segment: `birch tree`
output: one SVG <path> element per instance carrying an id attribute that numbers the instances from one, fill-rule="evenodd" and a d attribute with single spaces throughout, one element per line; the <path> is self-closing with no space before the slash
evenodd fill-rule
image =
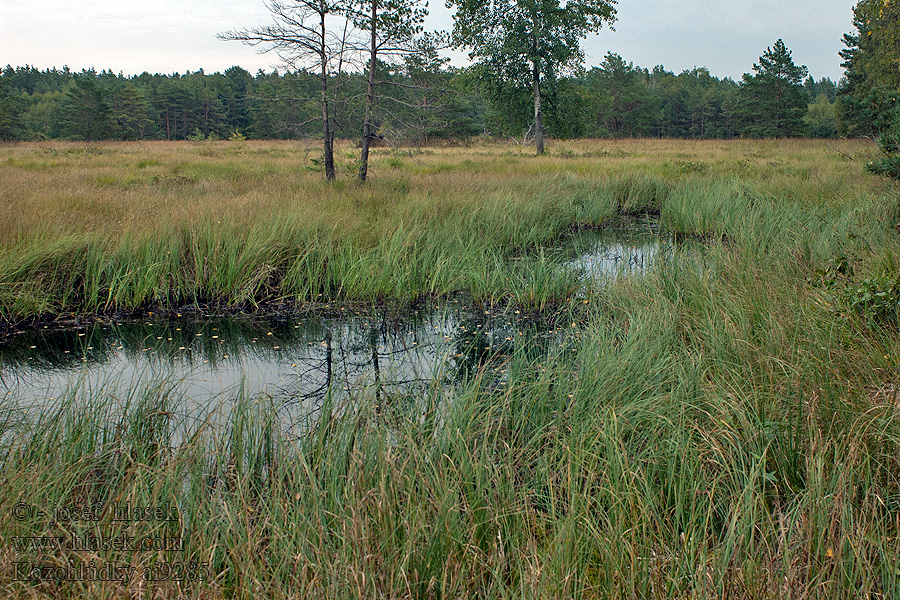
<path id="1" fill-rule="evenodd" d="M 544 152 L 544 133 L 542 102 L 542 86 L 546 78 L 554 78 L 563 70 L 580 65 L 584 57 L 579 43 L 589 34 L 599 32 L 604 24 L 612 24 L 615 19 L 615 0 L 472 0 L 448 0 L 448 6 L 457 8 L 454 18 L 453 40 L 456 46 L 470 48 L 469 57 L 487 68 L 492 75 L 500 79 L 530 86 L 534 102 L 534 138 L 538 155 Z"/>

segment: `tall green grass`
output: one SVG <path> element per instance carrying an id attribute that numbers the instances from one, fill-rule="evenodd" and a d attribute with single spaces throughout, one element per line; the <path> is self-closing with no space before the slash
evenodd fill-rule
<path id="1" fill-rule="evenodd" d="M 416 298 L 465 290 L 486 303 L 498 298 L 535 308 L 550 307 L 573 334 L 562 347 L 518 346 L 510 353 L 503 386 L 484 369 L 452 389 L 433 388 L 424 397 L 383 397 L 362 389 L 338 406 L 331 397 L 309 419 L 289 422 L 267 398 L 227 398 L 192 417 L 175 383 L 72 392 L 58 404 L 22 411 L 10 398 L 0 401 L 0 588 L 10 597 L 136 596 L 386 598 L 894 598 L 900 596 L 900 361 L 897 310 L 880 310 L 897 301 L 897 195 L 888 185 L 853 174 L 862 166 L 788 142 L 693 147 L 632 142 L 607 153 L 538 159 L 473 153 L 469 166 L 426 175 L 440 178 L 475 171 L 448 195 L 423 184 L 413 169 L 408 182 L 385 181 L 364 191 L 336 186 L 332 200 L 353 207 L 333 221 L 300 209 L 281 211 L 279 220 L 208 217 L 149 232 L 116 236 L 90 231 L 48 237 L 26 234 L 0 254 L 0 290 L 5 316 L 207 301 L 250 304 L 273 300 Z M 209 563 L 205 581 L 139 583 L 12 582 L 15 562 L 39 557 L 8 542 L 16 535 L 67 535 L 73 524 L 36 516 L 18 521 L 7 508 L 21 502 L 42 508 L 126 500 L 142 505 L 178 504 L 178 522 L 81 524 L 82 529 L 184 536 L 186 549 L 178 553 L 119 552 L 95 557 L 145 568 L 156 559 Z M 659 212 L 663 229 L 678 240 L 676 251 L 658 256 L 650 270 L 607 285 L 586 286 L 552 264 L 541 250 L 575 227 L 601 226 L 616 213 Z M 45 552 L 39 560 L 61 563 L 73 554 Z M 440 156 L 453 167 L 461 158 Z"/>
<path id="2" fill-rule="evenodd" d="M 655 597 L 894 597 L 900 590 L 896 556 L 900 548 L 900 406 L 877 386 L 897 377 L 895 331 L 873 332 L 860 318 L 838 319 L 830 309 L 771 277 L 738 276 L 745 267 L 725 246 L 710 251 L 704 270 L 677 255 L 659 263 L 647 276 L 607 290 L 595 303 L 571 306 L 578 334 L 567 345 L 538 352 L 520 345 L 508 359 L 506 386 L 490 385 L 479 375 L 448 391 L 434 389 L 423 397 L 381 399 L 365 390 L 338 407 L 330 400 L 306 419 L 287 421 L 267 399 L 236 395 L 189 417 L 176 384 L 74 392 L 54 406 L 35 407 L 27 417 L 4 405 L 4 420 L 0 496 L 5 507 L 22 501 L 41 508 L 129 501 L 139 506 L 178 505 L 178 523 L 88 523 L 81 531 L 184 536 L 184 552 L 118 552 L 95 556 L 145 569 L 153 560 L 208 562 L 211 577 L 179 587 L 172 582 L 116 584 L 12 582 L 9 574 L 16 560 L 38 559 L 36 552 L 14 552 L 8 543 L 0 564 L 6 595 L 113 597 L 143 589 L 163 597 L 183 594 L 234 597 L 591 597 L 614 598 Z M 5 540 L 24 535 L 67 535 L 73 525 L 40 517 L 18 522 L 5 510 L 0 525 Z M 72 560 L 73 554 L 44 552 L 42 562 Z"/>
<path id="3" fill-rule="evenodd" d="M 73 312 L 101 312 L 157 305 L 168 307 L 192 303 L 246 305 L 278 301 L 408 299 L 467 290 L 490 299 L 513 295 L 518 279 L 527 278 L 532 286 L 545 287 L 542 277 L 554 278 L 535 251 L 554 242 L 575 225 L 599 226 L 616 214 L 614 190 L 592 189 L 583 183 L 562 180 L 519 191 L 533 195 L 526 203 L 511 192 L 496 193 L 474 207 L 408 206 L 384 225 L 377 217 L 359 230 L 308 222 L 300 215 L 287 215 L 276 221 L 256 221 L 250 225 L 209 220 L 159 233 L 125 232 L 115 240 L 89 232 L 51 238 L 39 233 L 0 253 L 0 309 L 8 319 Z M 550 289 L 531 293 L 522 300 L 536 306 L 565 298 L 570 289 L 551 282 Z M 475 274 L 500 268 L 500 272 L 484 280 Z"/>

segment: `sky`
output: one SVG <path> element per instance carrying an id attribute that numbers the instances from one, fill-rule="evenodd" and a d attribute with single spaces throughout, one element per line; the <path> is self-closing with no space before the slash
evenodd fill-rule
<path id="1" fill-rule="evenodd" d="M 217 33 L 271 23 L 271 18 L 262 0 L 90 0 L 74 3 L 69 0 L 0 0 L 0 65 L 70 68 L 76 71 L 89 67 L 132 75 L 148 71 L 152 73 L 217 72 L 237 64 L 253 73 L 279 67 L 275 54 L 263 54 L 238 42 L 222 42 L 215 37 Z M 618 0 L 615 32 L 607 28 L 584 42 L 587 67 L 600 64 L 607 52 L 614 52 L 638 66 L 650 68 L 658 64 L 675 73 L 696 67 L 707 67 L 713 76 L 739 79 L 777 39 L 783 39 L 797 65 L 807 65 L 811 76 L 838 81 L 843 73 L 838 54 L 843 34 L 852 30 L 852 10 L 856 0 Z M 432 0 L 427 28 L 451 29 L 453 16 L 440 0 Z M 455 65 L 465 64 L 465 53 L 452 53 Z"/>

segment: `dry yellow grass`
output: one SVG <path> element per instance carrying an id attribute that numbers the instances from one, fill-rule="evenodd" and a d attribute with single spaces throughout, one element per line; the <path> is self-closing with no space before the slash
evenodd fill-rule
<path id="1" fill-rule="evenodd" d="M 670 181 L 690 177 L 738 177 L 760 189 L 780 193 L 786 190 L 815 202 L 871 192 L 883 183 L 862 173 L 861 166 L 875 151 L 873 143 L 857 140 L 686 141 L 682 140 L 582 140 L 554 142 L 544 157 L 531 156 L 531 150 L 502 143 L 405 151 L 386 149 L 374 150 L 371 183 L 361 187 L 351 178 L 357 150 L 348 142 L 337 145 L 341 170 L 338 183 L 327 185 L 314 161 L 321 154 L 315 142 L 152 142 L 85 144 L 65 142 L 0 145 L 0 238 L 6 243 L 37 232 L 51 235 L 64 232 L 88 231 L 114 237 L 125 231 L 167 230 L 172 226 L 207 219 L 237 222 L 276 219 L 288 212 L 306 219 L 355 229 L 372 227 L 371 215 L 392 220 L 416 205 L 463 205 L 477 202 L 492 194 L 511 193 L 527 200 L 528 192 L 545 184 L 549 176 L 594 181 L 629 172 L 644 172 Z"/>
<path id="2" fill-rule="evenodd" d="M 411 149 L 381 148 L 373 151 L 369 181 L 362 185 L 355 180 L 357 149 L 347 141 L 337 145 L 339 180 L 327 183 L 317 161 L 321 153 L 316 142 L 162 142 L 89 144 L 67 143 L 2 145 L 0 153 L 0 315 L 11 320 L 27 315 L 205 302 L 248 303 L 322 297 L 331 299 L 416 298 L 465 290 L 478 298 L 513 297 L 536 308 L 568 297 L 574 283 L 539 261 L 510 266 L 511 257 L 531 257 L 574 227 L 600 227 L 617 213 L 663 212 L 665 224 L 674 233 L 701 236 L 726 234 L 749 214 L 746 200 L 800 212 L 836 211 L 815 219 L 871 219 L 871 212 L 846 212 L 890 196 L 890 183 L 862 171 L 876 148 L 867 141 L 764 140 L 760 141 L 580 140 L 553 143 L 545 156 L 534 156 L 531 148 L 484 142 L 465 146 Z M 754 211 L 771 228 L 784 228 L 771 211 Z"/>

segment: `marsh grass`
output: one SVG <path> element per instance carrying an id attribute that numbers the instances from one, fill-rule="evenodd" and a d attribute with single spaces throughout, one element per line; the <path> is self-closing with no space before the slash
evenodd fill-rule
<path id="1" fill-rule="evenodd" d="M 89 553 L 19 550 L 7 543 L 0 565 L 7 595 L 118 597 L 144 589 L 161 597 L 202 594 L 232 597 L 572 597 L 893 597 L 898 592 L 900 428 L 900 407 L 872 386 L 897 377 L 895 332 L 874 333 L 858 319 L 845 320 L 769 277 L 719 277 L 672 256 L 643 278 L 631 278 L 591 304 L 570 307 L 579 332 L 568 345 L 538 353 L 523 347 L 510 355 L 506 386 L 488 386 L 479 374 L 448 392 L 435 389 L 422 401 L 378 401 L 366 390 L 338 407 L 329 398 L 306 421 L 286 423 L 266 396 L 223 398 L 198 417 L 187 414 L 176 383 L 145 384 L 141 389 L 74 391 L 58 403 L 5 422 L 0 473 L 3 506 L 22 501 L 41 508 L 95 505 L 178 506 L 178 522 L 73 523 L 39 517 L 18 521 L 6 510 L 0 519 L 4 537 L 85 534 L 183 537 L 182 551 Z M 131 565 L 140 573 L 155 561 L 192 560 L 210 565 L 205 581 L 105 584 L 10 581 L 17 560 L 52 564 L 91 558 Z M 722 276 L 746 267 L 720 246 L 705 259 Z"/>
<path id="2" fill-rule="evenodd" d="M 12 145 L 0 148 L 1 198 L 7 209 L 0 216 L 0 313 L 8 320 L 69 313 L 88 313 L 201 303 L 248 306 L 281 301 L 412 299 L 463 291 L 494 300 L 512 298 L 534 308 L 564 300 L 572 290 L 541 265 L 539 249 L 553 244 L 573 228 L 602 227 L 618 214 L 663 214 L 663 225 L 677 234 L 702 237 L 732 235 L 736 226 L 776 240 L 761 228 L 781 227 L 785 217 L 797 227 L 859 227 L 866 225 L 833 220 L 869 217 L 874 195 L 887 195 L 887 186 L 865 176 L 846 156 L 863 156 L 871 148 L 858 142 L 829 142 L 629 142 L 566 142 L 558 152 L 540 158 L 494 146 L 434 149 L 406 161 L 389 149 L 378 150 L 373 163 L 376 177 L 363 187 L 350 180 L 325 183 L 316 167 L 314 149 L 297 143 L 111 144 Z M 523 279 L 539 289 L 527 294 L 515 291 Z"/>
<path id="3" fill-rule="evenodd" d="M 499 598 L 896 598 L 900 590 L 900 411 L 900 334 L 891 314 L 855 310 L 833 287 L 854 291 L 861 280 L 890 281 L 899 251 L 896 190 L 861 171 L 870 146 L 860 142 L 637 142 L 565 142 L 543 159 L 492 146 L 438 149 L 411 160 L 376 153 L 374 185 L 324 184 L 297 159 L 303 153 L 290 145 L 245 143 L 237 155 L 227 144 L 187 145 L 110 145 L 98 152 L 47 152 L 31 146 L 5 147 L 3 199 L 17 210 L 5 216 L 0 285 L 5 316 L 208 299 L 251 303 L 273 298 L 408 298 L 466 290 L 485 303 L 501 296 L 532 308 L 551 307 L 575 334 L 560 348 L 516 347 L 506 364 L 505 386 L 479 372 L 449 391 L 433 388 L 424 401 L 382 400 L 364 389 L 339 406 L 329 396 L 308 421 L 288 423 L 267 398 L 223 398 L 199 419 L 186 415 L 176 382 L 71 393 L 58 404 L 22 413 L 8 398 L 0 408 L 0 533 L 0 586 L 7 597 L 146 597 Z M 67 562 L 74 553 L 16 549 L 13 536 L 68 535 L 71 523 L 36 517 L 16 521 L 8 508 L 19 502 L 43 508 L 125 500 L 146 506 L 178 505 L 176 523 L 100 523 L 96 531 L 184 537 L 180 553 L 127 552 L 77 555 L 146 568 L 156 559 L 209 563 L 205 581 L 140 584 L 12 581 L 17 561 Z M 580 226 L 601 226 L 616 213 L 659 212 L 663 229 L 683 241 L 676 252 L 661 254 L 647 272 L 585 290 L 572 274 L 552 267 L 539 248 Z M 160 172 L 209 160 L 213 166 L 182 168 L 194 182 L 146 193 L 123 226 L 85 215 L 66 203 L 58 170 L 73 181 L 69 197 L 105 192 L 84 180 L 106 167 L 115 180 L 143 161 Z M 227 173 L 236 168 L 267 174 L 248 183 Z M 117 196 L 106 196 L 110 214 L 126 212 Z M 177 199 L 164 220 L 154 218 L 166 198 Z M 829 286 L 821 283 L 837 264 L 848 264 Z M 58 185 L 45 207 L 37 199 Z"/>

